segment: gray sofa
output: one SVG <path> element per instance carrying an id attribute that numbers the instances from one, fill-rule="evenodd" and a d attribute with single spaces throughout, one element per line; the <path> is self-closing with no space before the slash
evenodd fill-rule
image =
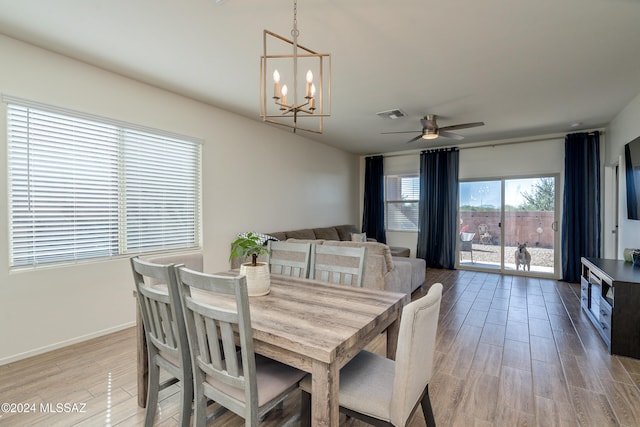
<path id="1" fill-rule="evenodd" d="M 266 233 L 265 234 L 278 240 L 287 241 L 310 241 L 315 244 L 322 244 L 338 246 L 367 246 L 367 256 L 363 284 L 366 287 L 405 293 L 409 295 L 424 284 L 426 272 L 426 264 L 423 259 L 398 256 L 392 256 L 391 250 L 388 245 L 373 241 L 361 242 L 352 242 L 351 233 L 360 233 L 354 225 L 340 225 L 338 226 L 304 229 Z M 231 265 L 234 269 L 239 267 L 241 261 L 234 260 Z"/>

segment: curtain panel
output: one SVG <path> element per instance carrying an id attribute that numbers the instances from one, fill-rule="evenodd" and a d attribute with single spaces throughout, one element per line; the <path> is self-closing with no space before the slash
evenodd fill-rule
<path id="1" fill-rule="evenodd" d="M 383 156 L 374 156 L 365 158 L 365 174 L 364 197 L 363 220 L 362 231 L 365 232 L 368 238 L 373 238 L 382 243 L 386 243 L 385 222 L 384 178 L 383 165 Z"/>
<path id="2" fill-rule="evenodd" d="M 600 257 L 601 236 L 600 217 L 600 148 L 599 131 L 589 133 L 578 133 L 565 135 L 565 174 L 562 229 L 562 280 L 570 282 L 579 282 L 581 273 L 581 257 Z"/>
<path id="3" fill-rule="evenodd" d="M 420 190 L 419 213 L 419 225 L 417 251 L 417 257 L 425 259 L 427 267 L 454 269 L 456 258 L 458 194 L 459 190 L 459 152 L 457 148 L 449 149 L 422 151 L 420 155 Z"/>

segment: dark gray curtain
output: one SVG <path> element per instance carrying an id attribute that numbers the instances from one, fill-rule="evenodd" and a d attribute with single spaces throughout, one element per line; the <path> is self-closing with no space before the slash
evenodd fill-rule
<path id="1" fill-rule="evenodd" d="M 364 197 L 363 222 L 362 231 L 366 233 L 367 238 L 373 238 L 382 243 L 386 243 L 385 223 L 384 214 L 385 209 L 384 190 L 383 156 L 374 156 L 365 158 L 365 174 Z"/>
<path id="2" fill-rule="evenodd" d="M 636 179 L 634 176 L 634 166 L 632 160 L 630 144 L 626 144 L 624 148 L 625 150 L 625 165 L 626 187 L 627 213 L 627 218 L 635 220 L 640 219 L 640 212 L 638 204 L 638 196 L 640 188 L 636 188 Z"/>
<path id="3" fill-rule="evenodd" d="M 599 131 L 591 133 L 584 133 L 568 134 L 565 138 L 565 173 L 562 229 L 562 280 L 570 282 L 580 282 L 581 257 L 600 257 L 600 152 Z"/>
<path id="4" fill-rule="evenodd" d="M 454 269 L 456 258 L 457 226 L 458 190 L 459 152 L 457 148 L 449 149 L 422 151 L 420 157 L 420 184 L 419 223 L 417 257 L 425 259 L 427 267 Z"/>

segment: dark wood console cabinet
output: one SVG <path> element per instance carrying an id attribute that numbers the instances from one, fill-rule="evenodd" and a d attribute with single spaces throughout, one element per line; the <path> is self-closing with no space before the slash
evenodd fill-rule
<path id="1" fill-rule="evenodd" d="M 581 306 L 592 322 L 609 348 L 609 353 L 640 359 L 640 268 L 620 260 L 582 257 L 581 287 Z"/>

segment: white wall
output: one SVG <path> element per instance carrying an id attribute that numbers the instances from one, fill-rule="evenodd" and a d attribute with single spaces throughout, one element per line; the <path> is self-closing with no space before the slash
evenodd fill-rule
<path id="1" fill-rule="evenodd" d="M 358 160 L 356 156 L 311 141 L 299 135 L 235 115 L 174 94 L 5 37 L 0 35 L 0 92 L 6 94 L 182 134 L 203 139 L 203 248 L 206 270 L 214 272 L 228 268 L 227 260 L 230 241 L 238 232 L 252 230 L 264 232 L 358 222 Z M 0 364 L 130 325 L 135 321 L 135 302 L 132 296 L 133 285 L 127 258 L 37 269 L 28 271 L 11 271 L 9 267 L 9 226 L 6 190 L 0 196 L 0 328 Z M 7 188 L 6 153 L 6 105 L 0 102 L 0 139 L 5 147 L 0 153 L 0 186 Z"/>
<path id="2" fill-rule="evenodd" d="M 640 93 L 614 118 L 607 129 L 607 139 L 605 161 L 606 165 L 612 165 L 618 162 L 620 158 L 624 159 L 624 145 L 634 139 L 640 136 Z M 622 260 L 622 256 L 624 248 L 640 248 L 640 221 L 631 220 L 627 219 L 626 182 L 624 168 L 624 160 L 620 164 L 619 174 L 618 211 L 618 258 Z"/>

